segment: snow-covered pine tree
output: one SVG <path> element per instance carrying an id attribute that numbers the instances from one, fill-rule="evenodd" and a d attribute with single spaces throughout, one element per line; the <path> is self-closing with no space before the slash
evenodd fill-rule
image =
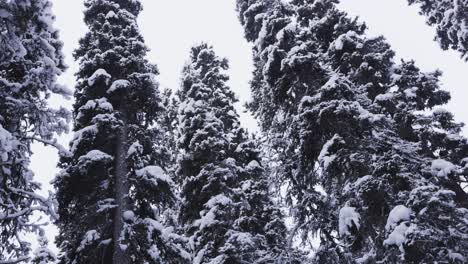
<path id="1" fill-rule="evenodd" d="M 158 124 L 157 133 L 155 135 L 155 145 L 160 148 L 156 150 L 161 156 L 161 160 L 167 169 L 168 174 L 175 179 L 177 185 L 180 183 L 175 174 L 177 159 L 177 129 L 178 111 L 179 103 L 178 98 L 170 87 L 163 90 L 161 97 L 161 102 L 162 108 L 158 118 Z"/>
<path id="2" fill-rule="evenodd" d="M 218 57 L 208 44 L 201 44 L 192 48 L 189 62 L 183 70 L 182 87 L 178 94 L 180 98 L 178 144 L 180 150 L 177 173 L 179 178 L 183 180 L 180 219 L 190 239 L 193 252 L 193 263 L 291 263 L 294 258 L 286 255 L 286 230 L 281 214 L 269 197 L 269 185 L 260 164 L 258 146 L 248 138 L 239 123 L 239 117 L 234 108 L 235 95 L 226 84 L 228 77 L 225 72 L 228 68 L 227 61 Z"/>
<path id="3" fill-rule="evenodd" d="M 38 142 L 56 146 L 55 135 L 66 131 L 69 114 L 65 109 L 53 109 L 49 106 L 47 101 L 50 96 L 55 95 L 69 96 L 70 92 L 56 83 L 57 76 L 65 69 L 62 52 L 62 44 L 58 37 L 58 33 L 53 27 L 54 16 L 51 11 L 51 2 L 46 0 L 22 0 L 12 1 L 0 0 L 0 7 L 0 263 L 15 263 L 29 259 L 30 245 L 25 239 L 26 234 L 39 233 L 41 223 L 31 218 L 36 213 L 49 215 L 55 218 L 55 202 L 50 198 L 40 196 L 37 192 L 41 185 L 34 180 L 33 172 L 29 170 L 32 142 Z"/>
<path id="4" fill-rule="evenodd" d="M 345 263 L 349 262 L 372 263 L 376 261 L 397 262 L 403 260 L 410 262 L 456 261 L 467 248 L 467 243 L 460 242 L 467 233 L 465 226 L 468 211 L 455 202 L 455 192 L 448 190 L 433 173 L 446 168 L 434 169 L 434 158 L 420 153 L 421 143 L 411 130 L 417 111 L 427 110 L 448 100 L 448 94 L 440 90 L 433 78 L 438 75 L 418 73 L 410 88 L 397 80 L 411 79 L 415 75 L 399 76 L 395 72 L 408 66 L 394 64 L 392 51 L 382 38 L 366 38 L 364 26 L 349 18 L 334 6 L 335 1 L 313 1 L 301 0 L 265 5 L 260 1 L 238 0 L 240 19 L 246 28 L 246 38 L 254 42 L 255 74 L 252 82 L 253 98 L 250 108 L 260 120 L 263 129 L 271 138 L 272 145 L 279 154 L 281 174 L 290 184 L 290 204 L 300 230 L 320 235 L 321 245 L 316 254 L 318 263 Z M 390 99 L 395 100 L 393 105 L 384 103 Z M 408 100 L 417 94 L 419 100 Z"/>
<path id="5" fill-rule="evenodd" d="M 425 16 L 426 16 L 428 24 L 436 28 L 436 33 L 435 41 L 436 39 L 444 50 L 451 49 L 460 52 L 463 59 L 468 60 L 468 0 L 408 0 L 409 4 L 415 4 L 420 5 L 420 13 Z"/>
<path id="6" fill-rule="evenodd" d="M 138 0 L 86 0 L 85 21 L 90 30 L 80 42 L 80 46 L 75 53 L 75 57 L 80 63 L 75 94 L 74 114 L 75 124 L 70 157 L 62 157 L 60 166 L 63 170 L 55 179 L 60 218 L 57 224 L 60 229 L 58 241 L 63 253 L 60 259 L 61 263 L 185 263 L 188 257 L 182 246 L 183 240 L 173 232 L 174 227 L 165 225 L 164 210 L 173 204 L 174 199 L 172 179 L 167 175 L 157 141 L 160 125 L 155 123 L 160 112 L 161 101 L 155 77 L 157 69 L 145 59 L 147 50 L 137 25 L 137 17 L 142 7 Z"/>
<path id="7" fill-rule="evenodd" d="M 56 263 L 57 259 L 56 255 L 48 248 L 49 244 L 47 237 L 46 238 L 45 233 L 42 229 L 39 233 L 38 242 L 38 247 L 35 251 L 34 254 L 34 258 L 33 258 L 31 263 L 36 264 L 47 264 Z"/>

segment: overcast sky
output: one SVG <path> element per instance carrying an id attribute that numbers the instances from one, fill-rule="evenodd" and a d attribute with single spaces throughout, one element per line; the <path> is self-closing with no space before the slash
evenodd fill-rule
<path id="1" fill-rule="evenodd" d="M 249 82 L 252 70 L 252 59 L 250 46 L 243 37 L 243 33 L 235 11 L 235 0 L 142 0 L 144 10 L 139 19 L 141 31 L 150 50 L 149 59 L 158 65 L 161 73 L 159 79 L 162 87 L 178 88 L 180 72 L 187 58 L 191 46 L 202 41 L 212 44 L 219 55 L 229 59 L 231 68 L 229 72 L 231 78 L 230 85 L 238 95 L 241 102 L 237 109 L 242 110 L 242 103 L 249 99 Z M 361 17 L 367 24 L 372 35 L 384 35 L 395 50 L 398 58 L 414 59 L 425 72 L 440 69 L 445 73 L 442 79 L 443 88 L 451 92 L 453 99 L 447 108 L 455 114 L 458 121 L 468 122 L 468 112 L 465 103 L 468 93 L 468 63 L 463 62 L 455 52 L 443 52 L 433 40 L 434 30 L 425 24 L 424 18 L 418 15 L 416 7 L 408 7 L 405 0 L 342 0 L 341 7 L 352 15 Z M 78 0 L 52 0 L 56 17 L 55 26 L 60 29 L 60 35 L 65 44 L 64 51 L 69 68 L 59 81 L 73 89 L 75 79 L 73 74 L 78 70 L 71 55 L 78 44 L 78 39 L 84 35 L 86 28 L 82 20 L 83 1 Z M 57 155 L 56 151 L 36 144 L 33 149 L 34 153 L 31 166 L 38 180 L 43 183 L 45 194 L 50 188 L 50 182 L 56 174 Z M 246 114 L 242 114 L 242 123 L 251 130 L 255 130 L 255 121 Z M 71 102 L 55 100 L 54 105 L 71 106 Z M 56 231 L 53 227 L 48 229 L 51 239 Z M 70 135 L 62 138 L 62 143 L 67 144 Z"/>

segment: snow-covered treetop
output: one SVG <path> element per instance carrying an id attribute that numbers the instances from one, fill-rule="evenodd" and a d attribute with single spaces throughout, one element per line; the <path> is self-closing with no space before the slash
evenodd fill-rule
<path id="1" fill-rule="evenodd" d="M 90 0 L 85 2 L 85 22 L 91 29 L 80 41 L 80 46 L 75 52 L 74 56 L 80 63 L 80 70 L 77 74 L 78 80 L 76 95 L 75 113 L 83 120 L 89 120 L 89 114 L 79 110 L 81 107 L 88 104 L 90 100 L 107 100 L 112 106 L 117 111 L 123 104 L 129 112 L 133 112 L 131 119 L 136 119 L 143 124 L 150 125 L 154 120 L 159 108 L 160 101 L 157 83 L 154 78 L 158 71 L 155 65 L 149 63 L 145 56 L 148 50 L 139 31 L 136 18 L 141 10 L 141 2 L 134 0 Z M 80 122 L 76 127 L 81 128 Z"/>
<path id="2" fill-rule="evenodd" d="M 181 104 L 179 108 L 180 137 L 179 142 L 183 148 L 189 147 L 198 149 L 196 153 L 202 153 L 206 150 L 205 147 L 213 149 L 226 149 L 225 144 L 229 144 L 233 137 L 237 137 L 233 133 L 240 128 L 239 117 L 234 108 L 234 104 L 237 100 L 236 96 L 226 84 L 228 77 L 226 73 L 228 66 L 227 60 L 219 57 L 215 54 L 213 48 L 203 43 L 192 48 L 190 56 L 190 61 L 183 70 L 182 87 L 178 94 Z M 217 153 L 217 154 L 221 160 L 224 153 Z"/>

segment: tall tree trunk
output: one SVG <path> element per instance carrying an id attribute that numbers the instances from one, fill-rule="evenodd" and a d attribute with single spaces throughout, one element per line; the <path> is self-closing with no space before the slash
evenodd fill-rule
<path id="1" fill-rule="evenodd" d="M 114 243 L 113 262 L 115 264 L 126 264 L 130 263 L 130 259 L 128 255 L 120 245 L 120 239 L 124 225 L 123 213 L 129 209 L 128 204 L 129 185 L 127 179 L 128 171 L 126 159 L 128 143 L 128 114 L 123 104 L 120 110 L 121 116 L 121 120 L 123 124 L 119 132 L 117 139 L 117 147 L 115 161 L 115 201 L 117 206 L 115 211 L 114 220 L 114 230 L 113 239 Z"/>

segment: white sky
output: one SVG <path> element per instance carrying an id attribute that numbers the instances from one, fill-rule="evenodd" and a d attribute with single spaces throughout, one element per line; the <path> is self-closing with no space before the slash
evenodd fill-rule
<path id="1" fill-rule="evenodd" d="M 139 20 L 141 31 L 150 50 L 149 59 L 158 65 L 161 73 L 159 79 L 162 87 L 178 88 L 180 72 L 184 63 L 188 58 L 190 46 L 203 41 L 212 44 L 219 55 L 228 58 L 230 62 L 231 87 L 238 95 L 241 102 L 237 109 L 242 110 L 242 104 L 249 99 L 249 82 L 253 68 L 250 45 L 244 40 L 242 30 L 235 11 L 235 0 L 142 0 L 144 10 Z M 383 34 L 395 50 L 399 58 L 414 59 L 421 68 L 426 71 L 441 69 L 444 73 L 442 80 L 444 88 L 452 93 L 452 100 L 448 107 L 455 114 L 458 121 L 468 122 L 468 112 L 465 103 L 468 93 L 468 63 L 463 62 L 455 52 L 443 52 L 433 40 L 434 30 L 425 24 L 424 18 L 418 15 L 416 7 L 407 7 L 406 0 L 342 0 L 341 7 L 355 17 L 359 15 L 369 26 L 371 35 Z M 75 80 L 74 75 L 78 68 L 71 55 L 78 44 L 78 39 L 84 35 L 86 28 L 82 20 L 83 1 L 78 0 L 52 0 L 56 17 L 55 26 L 60 29 L 60 35 L 65 44 L 64 51 L 69 69 L 59 80 L 73 89 Z M 49 182 L 54 178 L 58 160 L 56 150 L 36 144 L 33 148 L 34 154 L 31 165 L 38 181 L 43 183 L 44 193 L 51 189 Z M 242 123 L 251 130 L 256 130 L 256 123 L 248 114 L 242 114 Z M 71 102 L 56 100 L 52 103 L 71 107 Z M 48 231 L 51 241 L 56 233 L 56 228 L 50 227 Z M 69 135 L 61 138 L 62 143 L 67 144 Z"/>

